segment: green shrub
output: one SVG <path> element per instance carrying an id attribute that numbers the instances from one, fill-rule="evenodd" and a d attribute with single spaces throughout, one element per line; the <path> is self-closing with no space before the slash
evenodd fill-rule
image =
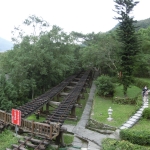
<path id="1" fill-rule="evenodd" d="M 124 104 L 122 105 L 128 104 L 137 106 L 135 107 L 135 111 L 139 109 L 142 105 L 143 104 L 141 98 L 141 97 L 139 94 L 137 97 L 133 98 L 129 98 L 115 97 L 113 99 L 113 103 L 120 104 Z"/>
<path id="2" fill-rule="evenodd" d="M 13 137 L 13 132 L 9 130 L 4 130 L 0 135 L 0 150 L 6 150 L 6 148 L 8 148 L 13 144 L 18 143 L 18 138 L 14 136 Z"/>
<path id="3" fill-rule="evenodd" d="M 142 131 L 127 129 L 125 130 L 121 130 L 120 133 L 120 137 L 122 140 L 126 140 L 134 144 L 143 145 L 150 145 L 150 132 L 146 131 Z"/>
<path id="4" fill-rule="evenodd" d="M 95 82 L 97 89 L 97 94 L 101 96 L 113 96 L 114 94 L 115 89 L 114 91 L 115 88 L 114 85 L 112 82 L 111 78 L 109 76 L 105 75 L 101 75 L 101 76 L 97 78 Z"/>
<path id="5" fill-rule="evenodd" d="M 120 97 L 114 97 L 113 99 L 113 103 L 122 104 L 132 104 L 130 105 L 136 104 L 137 98 L 138 97 L 133 98 L 125 97 L 124 98 Z"/>
<path id="6" fill-rule="evenodd" d="M 150 108 L 145 108 L 142 113 L 142 117 L 145 119 L 150 119 Z"/>
<path id="7" fill-rule="evenodd" d="M 105 150 L 136 150 L 134 149 L 139 150 L 150 150 L 150 148 L 148 147 L 142 146 L 135 144 L 133 144 L 127 141 L 121 140 L 123 141 L 119 141 L 115 139 L 106 138 L 108 139 L 104 139 L 102 142 L 102 149 Z"/>
<path id="8" fill-rule="evenodd" d="M 140 90 L 142 90 L 144 86 L 150 87 L 150 84 L 149 83 L 142 80 L 136 78 L 135 82 L 134 80 L 134 85 L 140 88 L 142 89 Z"/>

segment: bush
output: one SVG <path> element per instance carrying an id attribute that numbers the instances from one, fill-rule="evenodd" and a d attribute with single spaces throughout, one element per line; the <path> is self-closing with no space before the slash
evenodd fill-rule
<path id="1" fill-rule="evenodd" d="M 97 89 L 97 94 L 101 96 L 113 96 L 115 91 L 114 88 L 115 90 L 114 83 L 113 85 L 112 81 L 110 77 L 106 75 L 101 75 L 103 76 L 98 77 L 95 82 Z"/>
<path id="2" fill-rule="evenodd" d="M 133 98 L 125 97 L 124 98 L 120 97 L 114 97 L 113 99 L 113 103 L 122 104 L 129 104 L 133 105 L 136 104 L 137 98 L 138 97 Z"/>
<path id="3" fill-rule="evenodd" d="M 145 108 L 142 113 L 142 117 L 145 119 L 150 119 L 150 108 Z"/>
<path id="4" fill-rule="evenodd" d="M 144 146 L 136 145 L 138 144 L 133 144 L 127 141 L 121 140 L 123 141 L 119 141 L 114 139 L 106 138 L 108 139 L 104 139 L 102 142 L 102 149 L 105 150 L 136 150 L 134 149 L 139 150 L 150 150 L 150 148 Z"/>
<path id="5" fill-rule="evenodd" d="M 144 86 L 150 87 L 150 84 L 149 83 L 142 80 L 136 78 L 135 82 L 134 80 L 134 85 L 142 89 L 143 89 Z"/>
<path id="6" fill-rule="evenodd" d="M 136 105 L 136 110 L 137 110 L 141 107 L 143 103 L 142 102 L 141 97 L 139 94 L 137 97 L 131 98 L 127 97 L 127 98 L 118 97 L 114 97 L 113 99 L 113 103 L 120 104 L 126 105 L 124 104 Z"/>
<path id="7" fill-rule="evenodd" d="M 126 140 L 134 144 L 143 145 L 150 145 L 150 132 L 148 131 L 142 131 L 127 129 L 125 130 L 121 130 L 120 133 L 120 137 L 122 140 Z"/>

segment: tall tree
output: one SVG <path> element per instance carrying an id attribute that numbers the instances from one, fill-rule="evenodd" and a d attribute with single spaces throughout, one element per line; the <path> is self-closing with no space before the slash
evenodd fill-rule
<path id="1" fill-rule="evenodd" d="M 10 78 L 6 75 L 2 74 L 0 76 L 0 109 L 9 111 L 11 108 L 16 106 L 17 102 L 16 100 L 17 96 L 16 90 L 15 88 L 9 79 Z"/>
<path id="2" fill-rule="evenodd" d="M 139 56 L 140 58 L 136 65 L 136 68 L 135 75 L 139 77 L 149 77 L 150 75 L 150 65 L 149 67 L 150 61 L 150 27 L 149 27 L 146 29 L 142 28 L 139 30 L 138 31 L 139 36 L 141 40 L 141 52 Z"/>
<path id="3" fill-rule="evenodd" d="M 117 65 L 119 60 L 118 61 L 117 54 L 119 42 L 115 39 L 117 39 L 116 32 L 114 31 L 112 32 L 105 33 L 101 33 L 93 34 L 95 33 L 85 35 L 85 40 L 82 45 L 80 52 L 80 60 L 82 64 L 82 66 L 87 68 L 91 67 L 97 69 L 95 70 L 99 70 L 102 74 L 107 74 L 112 75 L 116 74 L 117 71 L 118 73 L 118 69 Z"/>
<path id="4" fill-rule="evenodd" d="M 134 7 L 135 6 L 139 3 L 138 1 L 130 0 L 114 0 L 115 4 L 116 2 L 115 8 L 116 8 L 115 12 L 119 15 L 118 16 L 114 18 L 117 19 L 119 22 L 118 34 L 120 42 L 121 42 L 121 47 L 119 55 L 121 60 L 120 65 L 120 70 L 122 73 L 121 79 L 120 81 L 123 86 L 124 95 L 126 96 L 127 94 L 127 90 L 129 87 L 133 82 L 133 74 L 135 66 L 135 63 L 136 57 L 139 52 L 139 44 L 138 37 L 136 33 L 136 28 L 134 24 L 136 22 L 134 19 L 134 17 L 131 17 L 130 13 L 131 13 Z"/>

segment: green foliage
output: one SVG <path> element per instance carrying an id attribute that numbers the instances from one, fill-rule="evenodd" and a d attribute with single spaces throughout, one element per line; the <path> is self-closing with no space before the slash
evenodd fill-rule
<path id="1" fill-rule="evenodd" d="M 129 87 L 133 82 L 133 75 L 135 67 L 136 58 L 139 52 L 139 42 L 138 37 L 135 30 L 134 22 L 133 17 L 130 17 L 130 14 L 135 5 L 139 2 L 135 2 L 132 0 L 127 0 L 129 1 L 123 0 L 115 0 L 113 1 L 117 4 L 115 6 L 117 14 L 120 16 L 115 18 L 115 19 L 119 20 L 120 24 L 118 30 L 117 28 L 118 38 L 121 43 L 120 51 L 119 52 L 119 56 L 121 59 L 119 68 L 119 72 L 123 73 L 120 79 L 120 82 L 123 86 L 123 90 L 125 97 L 127 93 L 127 90 Z"/>
<path id="2" fill-rule="evenodd" d="M 116 75 L 117 69 L 117 64 L 119 60 L 119 59 L 116 54 L 119 50 L 119 44 L 117 40 L 116 32 L 112 32 L 102 33 L 100 32 L 96 34 L 92 33 L 85 36 L 83 44 L 84 45 L 81 49 L 79 53 L 80 53 L 80 61 L 82 64 L 84 68 L 91 67 L 102 70 L 101 71 L 101 73 L 106 74 Z"/>
<path id="3" fill-rule="evenodd" d="M 148 82 L 138 78 L 136 78 L 134 82 L 134 85 L 140 88 L 141 88 L 141 92 L 142 90 L 145 86 L 150 87 L 150 83 L 148 83 Z"/>
<path id="4" fill-rule="evenodd" d="M 74 136 L 73 135 L 65 134 L 64 135 L 64 143 L 67 145 L 71 144 L 73 142 Z"/>
<path id="5" fill-rule="evenodd" d="M 0 74 L 0 109 L 8 111 L 13 107 L 14 107 L 17 102 L 16 101 L 17 95 L 15 87 L 13 85 L 9 79 L 6 79 L 6 76 L 2 74 L 1 76 Z"/>
<path id="6" fill-rule="evenodd" d="M 128 87 L 127 96 L 131 98 L 137 97 L 138 94 L 141 93 L 141 88 L 137 87 L 138 86 L 131 85 L 129 89 Z M 119 83 L 115 84 L 115 95 L 113 96 L 118 97 L 124 97 L 124 95 L 122 91 L 123 91 L 123 86 L 118 84 Z"/>
<path id="7" fill-rule="evenodd" d="M 138 111 L 140 109 L 143 104 L 143 102 L 141 97 L 140 94 L 137 98 L 135 106 L 135 111 Z"/>
<path id="8" fill-rule="evenodd" d="M 150 119 L 150 108 L 145 108 L 142 113 L 142 117 L 145 119 Z"/>
<path id="9" fill-rule="evenodd" d="M 120 127 L 123 123 L 127 121 L 129 117 L 131 117 L 134 112 L 135 114 L 135 110 L 136 106 L 134 105 L 124 105 L 116 104 L 112 103 L 112 98 L 107 98 L 101 97 L 96 95 L 94 99 L 93 108 L 91 116 L 91 119 L 93 119 L 101 123 L 107 124 L 111 126 L 118 127 Z M 113 120 L 111 121 L 109 121 L 107 120 L 108 116 L 108 110 L 110 106 L 113 110 L 112 115 Z"/>
<path id="10" fill-rule="evenodd" d="M 149 120 L 145 119 L 142 119 L 142 118 L 131 128 L 132 130 L 143 131 L 144 130 L 150 132 L 149 124 Z"/>
<path id="11" fill-rule="evenodd" d="M 27 118 L 27 120 L 39 122 L 43 122 L 45 119 L 45 117 L 41 117 L 40 115 L 39 119 L 36 119 L 36 118 L 35 114 L 33 114 Z"/>
<path id="12" fill-rule="evenodd" d="M 126 140 L 134 144 L 143 145 L 150 145 L 150 133 L 149 131 L 145 131 L 133 130 L 127 129 L 125 130 L 121 130 L 120 133 L 120 137 L 122 140 Z"/>
<path id="13" fill-rule="evenodd" d="M 138 97 L 133 98 L 125 97 L 121 98 L 123 97 L 114 97 L 113 99 L 113 103 L 122 104 L 128 104 L 132 105 L 136 104 L 137 98 Z"/>
<path id="14" fill-rule="evenodd" d="M 45 32 L 45 28 L 48 27 L 48 23 L 40 18 L 36 16 L 32 15 L 27 18 L 24 22 L 25 25 L 32 28 L 33 32 L 29 35 L 24 36 L 24 32 L 19 28 L 15 28 L 15 31 L 13 32 L 15 45 L 13 50 L 9 51 L 2 55 L 0 61 L 1 67 L 1 71 L 8 74 L 10 82 L 16 90 L 16 96 L 17 94 L 16 101 L 17 105 L 21 105 L 29 100 L 34 98 L 39 95 L 43 93 L 60 82 L 65 78 L 77 72 L 80 68 L 78 60 L 79 56 L 77 49 L 79 46 L 73 43 L 71 39 L 71 35 L 65 33 L 61 28 L 57 26 L 53 26 L 49 32 Z M 18 31 L 19 35 L 15 37 Z"/>
<path id="15" fill-rule="evenodd" d="M 97 131 L 95 132 L 110 134 L 107 132 L 112 131 L 114 131 L 118 128 L 114 127 L 113 127 L 109 125 L 107 125 L 103 123 L 101 123 L 95 120 L 91 119 L 90 119 L 86 125 L 86 129 L 87 128 L 90 130 Z"/>
<path id="16" fill-rule="evenodd" d="M 113 96 L 114 94 L 114 88 L 115 88 L 113 83 L 112 82 L 111 78 L 109 76 L 105 75 L 101 75 L 101 76 L 97 78 L 95 82 L 97 89 L 97 91 L 98 95 L 103 96 Z"/>
<path id="17" fill-rule="evenodd" d="M 137 110 L 141 107 L 143 103 L 141 99 L 142 99 L 141 96 L 142 95 L 136 95 L 138 96 L 131 98 L 133 97 L 125 97 L 127 98 L 121 97 L 114 97 L 113 99 L 113 103 L 127 105 L 125 104 L 134 105 L 135 106 L 135 110 Z"/>
<path id="18" fill-rule="evenodd" d="M 1 142 L 0 146 L 0 150 L 6 150 L 6 148 L 8 148 L 12 145 L 10 144 L 14 144 L 18 142 L 18 138 L 17 138 L 13 136 L 13 132 L 10 131 L 10 130 L 7 130 L 3 131 L 0 135 L 0 144 Z"/>
<path id="19" fill-rule="evenodd" d="M 149 27 L 150 25 L 150 18 L 146 19 L 138 21 L 137 20 L 137 25 L 138 29 L 143 28 L 145 29 Z"/>
<path id="20" fill-rule="evenodd" d="M 131 142 L 125 141 L 123 140 L 119 141 L 115 139 L 106 138 L 108 139 L 104 139 L 102 142 L 102 149 L 105 150 L 150 150 L 150 148 L 148 147 L 142 146 L 135 144 L 129 143 Z"/>
<path id="21" fill-rule="evenodd" d="M 149 65 L 150 61 L 150 27 L 146 28 L 148 29 L 140 29 L 138 32 L 139 36 L 141 40 L 141 50 L 142 50 L 140 55 L 138 56 L 140 57 L 139 60 L 136 64 L 136 66 L 135 75 L 139 77 L 149 77 L 150 73 L 150 69 Z"/>
<path id="22" fill-rule="evenodd" d="M 135 30 L 146 29 L 150 26 L 150 18 L 142 20 L 137 21 L 134 25 L 138 28 Z M 111 30 L 114 30 L 118 28 L 119 26 L 119 24 L 118 24 Z"/>

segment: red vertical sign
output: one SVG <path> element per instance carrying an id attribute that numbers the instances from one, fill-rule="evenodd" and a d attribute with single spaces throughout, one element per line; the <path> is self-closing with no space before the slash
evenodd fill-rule
<path id="1" fill-rule="evenodd" d="M 12 109 L 12 124 L 19 125 L 20 127 L 21 123 L 21 111 L 20 110 Z"/>

